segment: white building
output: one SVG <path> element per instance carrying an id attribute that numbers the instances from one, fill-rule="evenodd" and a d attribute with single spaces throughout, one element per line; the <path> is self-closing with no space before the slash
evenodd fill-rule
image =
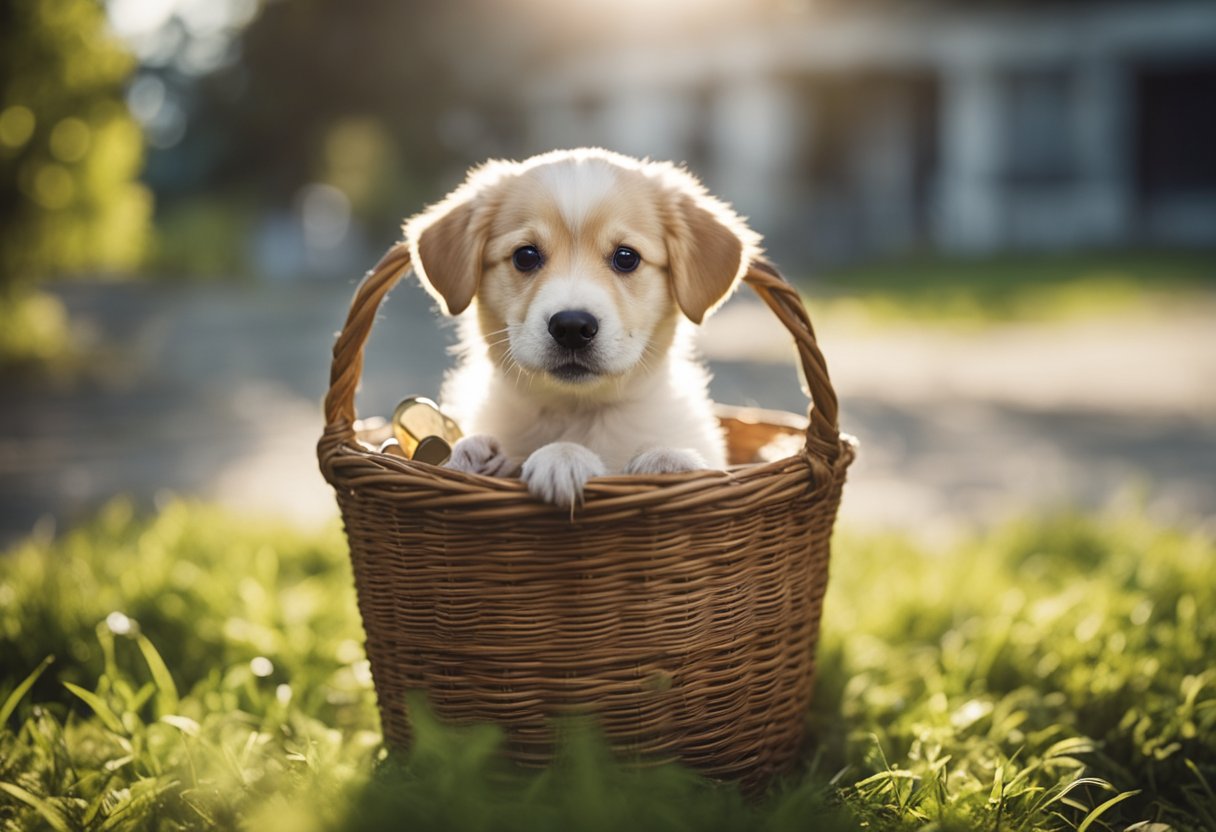
<path id="1" fill-rule="evenodd" d="M 636 155 L 682 160 L 753 220 L 785 258 L 829 262 L 927 248 L 959 253 L 1135 245 L 1216 245 L 1216 3 L 1209 0 L 1152 0 L 1137 2 L 1039 3 L 1016 6 L 970 3 L 839 4 L 831 11 L 766 14 L 676 37 L 647 37 L 538 62 L 526 89 L 529 149 L 594 143 Z"/>

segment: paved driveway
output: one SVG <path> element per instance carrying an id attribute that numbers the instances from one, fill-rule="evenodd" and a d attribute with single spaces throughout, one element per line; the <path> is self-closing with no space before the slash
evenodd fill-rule
<path id="1" fill-rule="evenodd" d="M 1130 493 L 1159 513 L 1216 517 L 1216 306 L 1202 304 L 1163 322 L 1141 316 L 1069 325 L 1018 326 L 973 333 L 951 333 L 914 327 L 876 328 L 829 320 L 819 333 L 842 399 L 842 425 L 862 441 L 862 454 L 851 475 L 842 513 L 849 524 L 886 524 L 929 532 L 989 521 L 1032 507 L 1101 506 Z M 64 285 L 57 289 L 89 347 L 93 368 L 82 383 L 5 381 L 0 418 L 0 544 L 19 538 L 43 517 L 65 525 L 86 516 L 114 494 L 127 493 L 145 506 L 170 493 L 197 495 L 244 511 L 276 513 L 308 525 L 334 515 L 332 498 L 314 463 L 330 349 L 354 282 L 291 285 Z M 704 341 L 715 374 L 714 393 L 717 400 L 799 410 L 803 407 L 787 338 L 759 304 L 741 295 L 712 320 Z M 360 411 L 383 414 L 403 395 L 437 392 L 453 334 L 435 321 L 427 295 L 411 283 L 396 289 L 385 305 L 370 345 Z"/>

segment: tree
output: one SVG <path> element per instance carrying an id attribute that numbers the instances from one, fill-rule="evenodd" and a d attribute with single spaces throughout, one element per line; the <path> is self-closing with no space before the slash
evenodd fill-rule
<path id="1" fill-rule="evenodd" d="M 354 213 L 376 237 L 394 235 L 403 215 L 436 195 L 436 188 L 451 187 L 470 162 L 500 150 L 468 147 L 452 135 L 452 114 L 477 113 L 477 123 L 463 130 L 477 141 L 490 132 L 486 117 L 499 86 L 507 84 L 494 40 L 504 28 L 492 12 L 494 0 L 468 0 L 447 4 L 413 0 L 297 0 L 266 4 L 238 40 L 240 58 L 230 66 L 200 81 L 189 138 L 168 152 L 201 159 L 206 146 L 210 187 L 252 194 L 261 205 L 288 206 L 304 184 L 319 181 L 338 186 L 351 201 Z"/>
<path id="2" fill-rule="evenodd" d="M 140 130 L 127 111 L 122 98 L 122 85 L 135 66 L 132 58 L 107 32 L 104 11 L 98 0 L 8 0 L 0 6 L 0 301 L 11 300 L 37 280 L 54 273 L 86 269 L 123 269 L 136 264 L 146 241 L 152 198 L 137 179 L 142 162 L 143 142 Z"/>

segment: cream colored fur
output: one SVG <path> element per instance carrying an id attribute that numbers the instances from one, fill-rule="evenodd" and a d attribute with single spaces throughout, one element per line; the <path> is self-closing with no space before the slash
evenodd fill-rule
<path id="1" fill-rule="evenodd" d="M 691 353 L 689 330 L 727 297 L 758 251 L 759 240 L 725 204 L 711 197 L 691 175 L 667 163 L 643 162 L 598 149 L 548 153 L 520 163 L 492 162 L 471 172 L 465 183 L 442 202 L 408 221 L 405 229 L 417 273 L 448 314 L 461 314 L 462 354 L 440 393 L 442 406 L 470 435 L 456 445 L 450 467 L 492 475 L 520 474 L 532 493 L 542 500 L 567 507 L 579 502 L 587 479 L 609 473 L 665 473 L 726 465 L 723 440 L 707 394 L 707 374 Z M 570 356 L 548 332 L 551 316 L 569 310 L 588 312 L 599 321 L 594 340 L 575 357 L 588 371 L 574 380 L 561 373 Z M 513 253 L 522 246 L 534 246 L 542 253 L 543 266 L 525 274 L 512 265 Z M 613 253 L 623 245 L 640 253 L 642 262 L 634 272 L 620 273 L 611 267 Z"/>

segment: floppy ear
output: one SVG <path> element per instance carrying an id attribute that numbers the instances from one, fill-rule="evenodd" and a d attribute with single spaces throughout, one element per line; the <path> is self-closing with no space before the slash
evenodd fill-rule
<path id="1" fill-rule="evenodd" d="M 484 229 L 479 227 L 476 197 L 457 192 L 444 201 L 409 220 L 405 227 L 413 267 L 424 286 L 441 303 L 448 315 L 457 315 L 467 308 L 475 295 L 480 280 L 485 239 Z"/>
<path id="2" fill-rule="evenodd" d="M 726 205 L 708 196 L 684 194 L 679 197 L 669 233 L 669 252 L 672 283 L 676 301 L 685 315 L 697 324 L 728 296 L 756 253 L 756 237 Z"/>

